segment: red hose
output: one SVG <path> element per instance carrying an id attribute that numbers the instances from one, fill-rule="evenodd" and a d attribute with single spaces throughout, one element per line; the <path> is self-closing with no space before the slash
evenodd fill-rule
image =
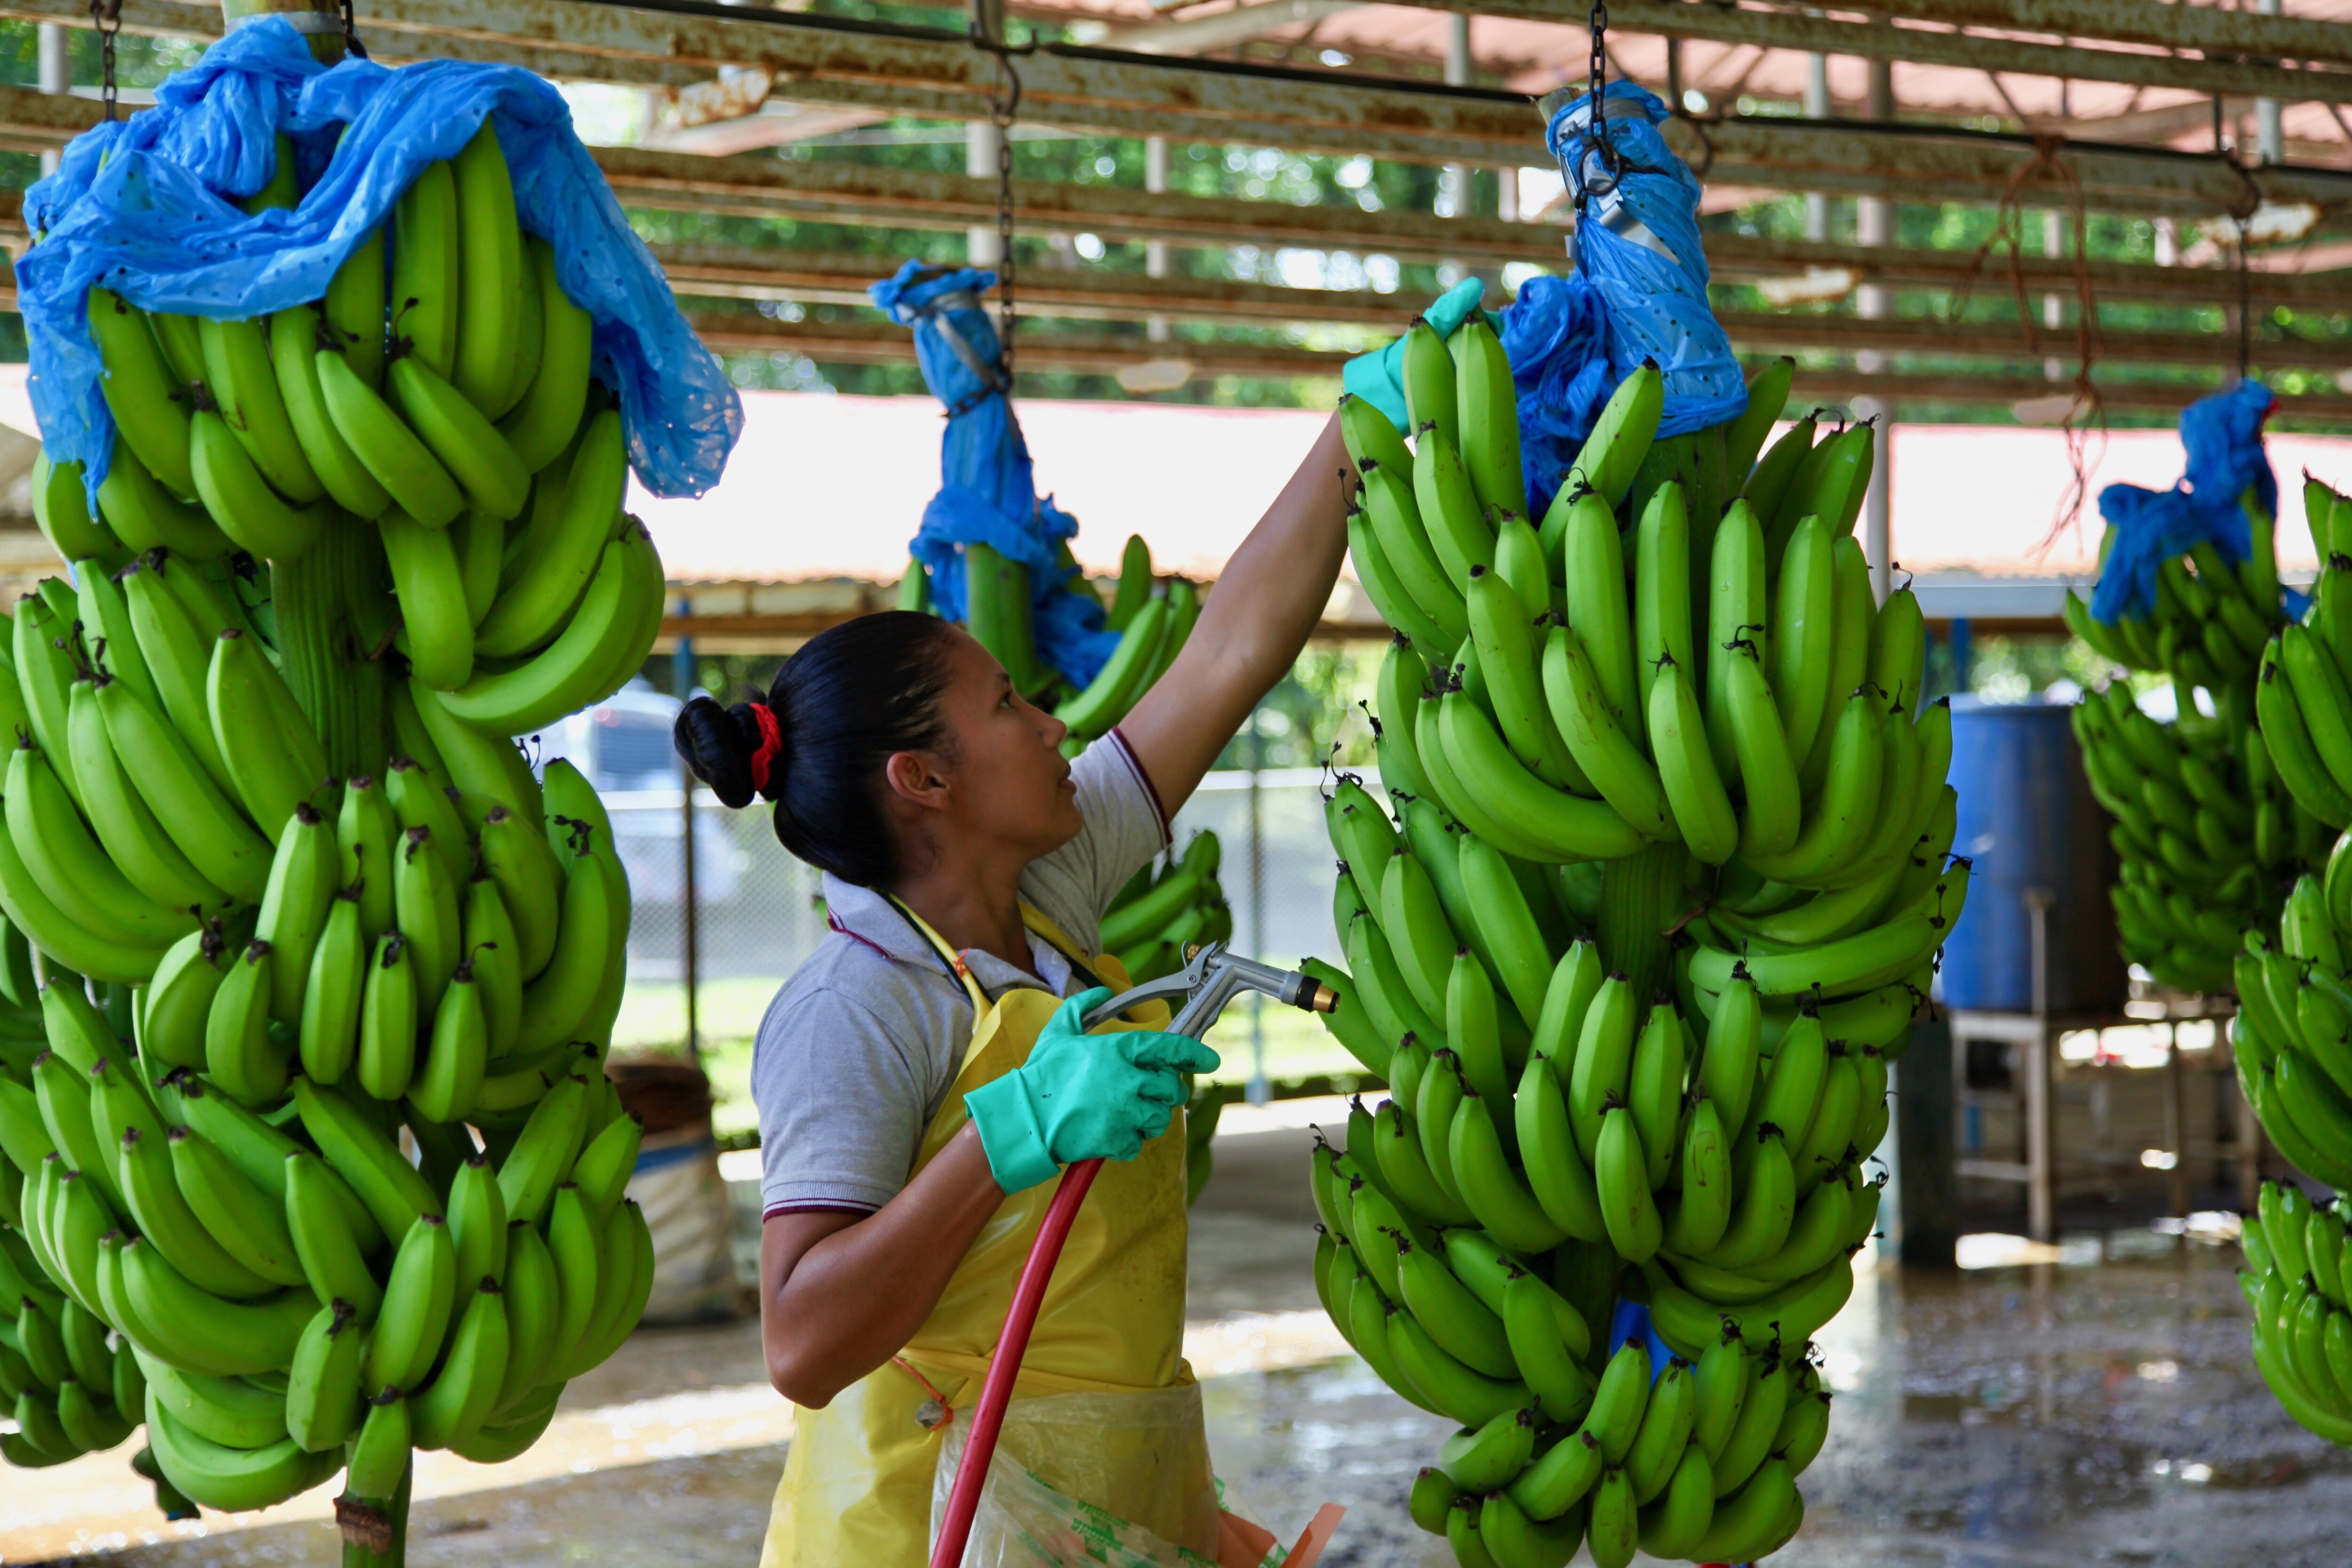
<path id="1" fill-rule="evenodd" d="M 1077 1213 L 1103 1160 L 1092 1158 L 1066 1167 L 1024 1267 L 976 1407 L 953 1489 L 930 1559 L 930 1568 L 955 1568 L 961 1561 L 1009 1402 L 1047 1287 Z"/>

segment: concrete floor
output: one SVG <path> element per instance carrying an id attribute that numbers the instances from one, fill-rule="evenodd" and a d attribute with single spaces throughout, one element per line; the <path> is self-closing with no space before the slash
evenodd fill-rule
<path id="1" fill-rule="evenodd" d="M 2063 1249 L 2062 1260 L 1926 1276 L 1874 1269 L 1823 1339 L 1838 1402 L 1829 1445 L 1805 1481 L 1810 1515 L 1801 1538 L 1774 1561 L 1810 1568 L 2062 1568 L 2106 1563 L 2169 1568 L 2342 1564 L 2352 1558 L 2352 1459 L 2289 1424 L 2251 1370 L 2233 1249 L 2136 1230 Z M 1195 1211 L 1190 1353 L 1203 1376 L 1213 1448 L 1234 1510 L 1290 1534 L 1327 1499 L 1350 1508 L 1326 1563 L 1437 1568 L 1451 1556 L 1404 1518 L 1404 1489 L 1444 1436 L 1442 1425 L 1386 1392 L 1319 1320 L 1306 1269 L 1313 1234 L 1301 1176 L 1307 1134 L 1286 1131 L 1219 1137 L 1217 1173 Z M 611 1563 L 638 1568 L 753 1563 L 789 1431 L 788 1415 L 761 1386 L 755 1330 L 747 1325 L 641 1333 L 612 1364 L 572 1385 L 557 1430 L 517 1465 L 489 1471 L 447 1460 L 425 1478 L 411 1560 L 422 1565 Z M 320 1498 L 197 1537 L 163 1525 L 119 1486 L 121 1457 L 97 1456 L 49 1472 L 0 1471 L 0 1562 L 103 1561 L 146 1568 L 335 1563 L 337 1545 Z"/>

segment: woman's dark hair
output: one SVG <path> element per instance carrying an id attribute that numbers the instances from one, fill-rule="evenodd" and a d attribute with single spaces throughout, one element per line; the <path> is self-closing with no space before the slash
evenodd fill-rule
<path id="1" fill-rule="evenodd" d="M 879 887 L 897 880 L 899 854 L 885 809 L 884 765 L 894 752 L 941 748 L 947 735 L 937 707 L 947 685 L 952 622 L 918 612 L 887 611 L 844 622 L 818 634 L 782 664 L 765 700 L 774 728 L 773 745 L 756 704 L 741 703 L 724 708 L 708 695 L 689 699 L 674 724 L 673 745 L 695 774 L 729 807 L 745 807 L 757 796 L 775 802 L 774 829 L 781 842 L 795 856 L 853 884 Z M 763 776 L 757 765 L 768 747 Z"/>

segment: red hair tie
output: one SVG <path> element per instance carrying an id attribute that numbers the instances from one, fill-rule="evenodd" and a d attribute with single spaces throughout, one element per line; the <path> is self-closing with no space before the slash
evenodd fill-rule
<path id="1" fill-rule="evenodd" d="M 748 705 L 761 736 L 761 742 L 750 759 L 750 772 L 756 789 L 763 795 L 767 792 L 771 768 L 783 748 L 780 723 L 772 709 L 763 702 L 753 701 Z"/>

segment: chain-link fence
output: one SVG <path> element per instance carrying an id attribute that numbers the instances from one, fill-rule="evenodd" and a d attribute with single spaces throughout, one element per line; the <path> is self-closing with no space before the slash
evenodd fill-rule
<path id="1" fill-rule="evenodd" d="M 622 1050 L 680 1050 L 689 1037 L 688 976 L 693 975 L 691 1031 L 705 1053 L 723 1098 L 737 1073 L 748 1071 L 748 1044 L 778 986 L 811 954 L 824 932 L 817 874 L 776 842 L 766 810 L 731 811 L 698 789 L 693 817 L 693 920 L 688 921 L 686 812 L 679 789 L 609 791 L 604 798 L 634 895 L 628 991 L 615 1039 Z M 1213 772 L 1176 820 L 1174 836 L 1179 850 L 1198 831 L 1213 830 L 1223 846 L 1220 879 L 1234 911 L 1235 948 L 1285 965 L 1310 956 L 1341 961 L 1331 924 L 1332 858 L 1324 827 L 1319 769 Z M 1212 1040 L 1226 1057 L 1225 1080 L 1290 1079 L 1349 1069 L 1351 1062 L 1309 1018 L 1250 1003 L 1231 1011 Z M 722 1122 L 739 1121 L 748 1106 L 722 1107 Z"/>

